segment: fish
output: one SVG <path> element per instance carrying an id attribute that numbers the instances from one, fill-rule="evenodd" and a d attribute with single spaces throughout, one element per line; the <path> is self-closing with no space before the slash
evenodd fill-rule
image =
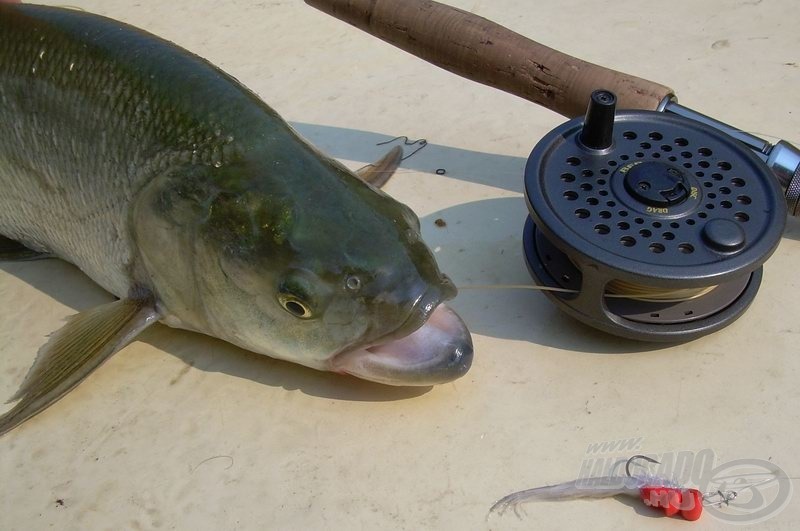
<path id="1" fill-rule="evenodd" d="M 369 183 L 390 175 L 401 163 L 401 147 L 356 174 L 310 145 L 252 91 L 207 61 L 163 39 L 119 21 L 67 8 L 0 3 L 0 259 L 60 258 L 73 264 L 118 299 L 75 314 L 45 342 L 7 410 L 0 418 L 1 436 L 61 398 L 104 362 L 155 322 L 216 337 L 258 354 L 389 385 L 430 386 L 455 380 L 469 371 L 473 356 L 472 339 L 465 323 L 446 303 L 458 294 L 454 283 L 443 273 L 421 236 L 420 220 L 412 210 Z"/>

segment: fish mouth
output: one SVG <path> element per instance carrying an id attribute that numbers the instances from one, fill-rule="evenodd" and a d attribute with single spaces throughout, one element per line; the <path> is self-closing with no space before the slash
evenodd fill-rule
<path id="1" fill-rule="evenodd" d="M 473 356 L 473 348 L 471 336 L 463 320 L 445 304 L 428 303 L 428 307 L 423 306 L 420 311 L 415 312 L 400 330 L 412 328 L 412 332 L 402 337 L 392 334 L 396 338 L 367 347 L 362 347 L 340 353 L 331 360 L 331 371 L 348 374 L 367 380 L 393 386 L 427 386 L 449 382 L 463 376 L 470 368 Z"/>

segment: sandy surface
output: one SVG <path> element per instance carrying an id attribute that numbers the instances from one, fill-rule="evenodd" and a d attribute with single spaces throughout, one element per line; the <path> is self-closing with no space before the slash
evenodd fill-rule
<path id="1" fill-rule="evenodd" d="M 667 461 L 686 451 L 697 470 L 710 454 L 719 476 L 734 459 L 764 460 L 797 477 L 799 329 L 800 300 L 795 266 L 800 256 L 800 222 L 791 219 L 779 249 L 767 263 L 760 293 L 746 315 L 725 330 L 691 343 L 668 347 L 624 341 L 592 330 L 559 313 L 541 294 L 524 290 L 463 290 L 453 305 L 473 331 L 476 355 L 472 371 L 460 381 L 427 390 L 387 388 L 260 357 L 207 337 L 158 326 L 149 329 L 58 404 L 0 440 L 0 529 L 531 529 L 554 526 L 605 529 L 684 529 L 687 524 L 619 499 L 528 506 L 527 515 L 484 518 L 494 500 L 512 491 L 577 478 L 583 467 L 633 453 L 652 453 Z M 70 0 L 70 4 L 132 23 L 176 42 L 218 64 L 255 91 L 319 147 L 356 168 L 379 157 L 387 147 L 375 144 L 402 135 L 429 143 L 406 162 L 385 190 L 412 207 L 421 217 L 424 235 L 445 270 L 459 285 L 529 284 L 520 244 L 526 209 L 522 196 L 522 167 L 534 143 L 563 119 L 532 104 L 441 71 L 295 1 L 146 2 Z M 747 130 L 798 142 L 797 111 L 800 107 L 800 45 L 792 1 L 670 1 L 669 6 L 631 0 L 545 2 L 450 0 L 450 4 L 479 13 L 567 53 L 673 86 L 685 104 Z M 76 268 L 56 260 L 0 265 L 0 398 L 13 394 L 45 339 L 68 315 L 112 299 Z M 800 525 L 800 506 L 792 502 L 761 525 L 785 530 Z M 694 529 L 720 529 L 744 509 L 729 509 L 693 524 Z M 631 447 L 590 449 L 594 443 L 632 438 Z M 751 488 L 740 495 L 741 504 L 754 503 Z M 764 497 L 783 495 L 761 485 Z"/>

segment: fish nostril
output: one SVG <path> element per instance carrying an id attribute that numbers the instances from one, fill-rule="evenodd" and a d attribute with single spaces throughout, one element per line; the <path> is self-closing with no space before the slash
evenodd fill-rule
<path id="1" fill-rule="evenodd" d="M 351 291 L 359 291 L 362 285 L 362 283 L 359 277 L 355 275 L 351 275 L 346 278 L 345 283 L 346 288 Z"/>

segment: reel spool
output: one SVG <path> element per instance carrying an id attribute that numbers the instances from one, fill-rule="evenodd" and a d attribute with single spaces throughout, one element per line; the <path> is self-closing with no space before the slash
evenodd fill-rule
<path id="1" fill-rule="evenodd" d="M 722 328 L 740 316 L 751 303 L 760 285 L 763 262 L 773 253 L 781 237 L 786 217 L 786 206 L 781 187 L 766 164 L 736 140 L 704 124 L 675 115 L 649 111 L 615 111 L 616 97 L 608 91 L 593 92 L 586 117 L 573 119 L 550 132 L 534 147 L 525 168 L 525 189 L 530 215 L 524 228 L 524 250 L 529 270 L 538 284 L 547 288 L 546 295 L 562 310 L 589 325 L 616 335 L 644 341 L 688 341 Z"/>

